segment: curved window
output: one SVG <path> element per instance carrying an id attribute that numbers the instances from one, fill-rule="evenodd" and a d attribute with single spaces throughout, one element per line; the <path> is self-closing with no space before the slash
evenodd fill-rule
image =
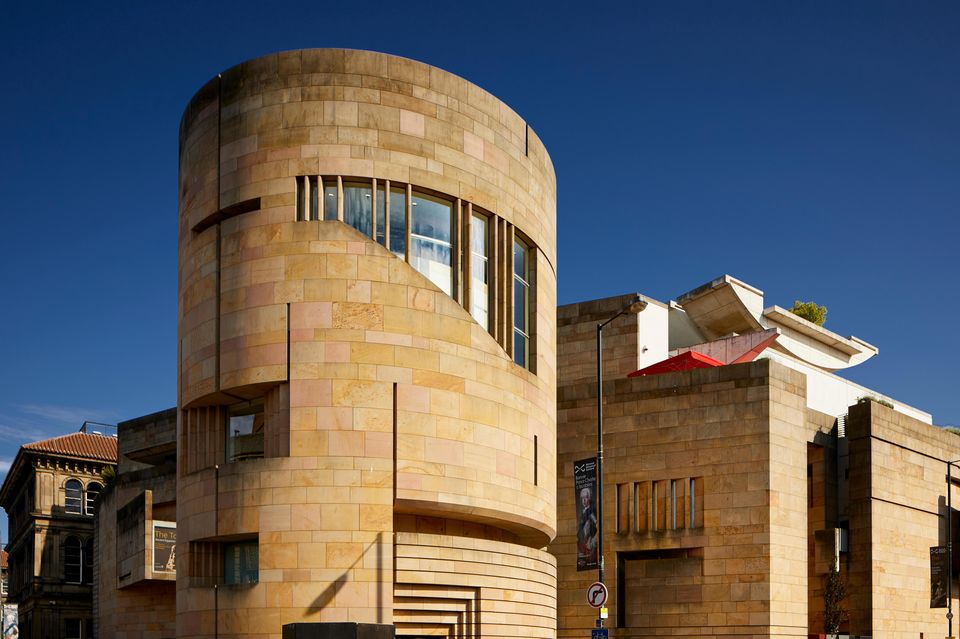
<path id="1" fill-rule="evenodd" d="M 413 185 L 371 178 L 332 176 L 296 176 L 297 220 L 341 220 L 407 262 L 446 294 L 460 303 L 478 323 L 487 330 L 505 352 L 511 354 L 515 363 L 536 373 L 534 345 L 536 294 L 536 246 L 526 240 L 511 222 L 490 212 L 475 210 L 473 203 L 453 196 L 418 192 Z M 261 455 L 240 453 L 248 457 Z"/>
<path id="2" fill-rule="evenodd" d="M 473 214 L 470 223 L 470 313 L 483 328 L 489 330 L 489 242 L 488 219 L 485 215 Z"/>
<path id="3" fill-rule="evenodd" d="M 410 264 L 447 294 L 451 295 L 453 282 L 451 250 L 452 203 L 443 199 L 414 192 L 412 198 Z"/>
<path id="4" fill-rule="evenodd" d="M 389 248 L 395 254 L 404 259 L 406 254 L 406 220 L 407 206 L 406 189 L 391 187 L 389 195 Z"/>
<path id="5" fill-rule="evenodd" d="M 103 487 L 98 482 L 92 482 L 87 486 L 85 498 L 85 506 L 86 514 L 90 516 L 94 516 L 96 512 L 96 502 Z"/>
<path id="6" fill-rule="evenodd" d="M 530 333 L 529 326 L 530 304 L 529 247 L 517 237 L 514 242 L 513 254 L 514 258 L 514 360 L 518 365 L 529 368 L 529 355 Z"/>
<path id="7" fill-rule="evenodd" d="M 386 229 L 386 198 L 384 184 L 378 181 L 376 192 L 375 223 L 375 240 L 381 245 L 386 246 L 386 240 L 387 236 Z"/>
<path id="8" fill-rule="evenodd" d="M 64 577 L 66 582 L 78 584 L 82 582 L 83 562 L 83 546 L 81 541 L 78 537 L 70 536 L 64 541 Z"/>
<path id="9" fill-rule="evenodd" d="M 66 482 L 65 487 L 65 511 L 69 514 L 82 514 L 82 485 L 80 481 L 72 479 Z"/>
<path id="10" fill-rule="evenodd" d="M 343 186 L 344 207 L 343 212 L 343 221 L 367 236 L 372 236 L 372 193 L 371 184 L 346 182 Z"/>

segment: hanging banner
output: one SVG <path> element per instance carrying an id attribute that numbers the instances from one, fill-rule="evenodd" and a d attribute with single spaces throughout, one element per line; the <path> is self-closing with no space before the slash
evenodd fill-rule
<path id="1" fill-rule="evenodd" d="M 155 521 L 153 525 L 153 572 L 176 574 L 176 522 Z"/>
<path id="2" fill-rule="evenodd" d="M 949 566 L 949 561 L 947 549 L 945 546 L 930 547 L 930 608 L 947 608 L 947 578 Z"/>
<path id="3" fill-rule="evenodd" d="M 598 557 L 599 527 L 596 512 L 597 478 L 596 469 L 596 458 L 589 458 L 574 463 L 574 476 L 575 498 L 577 517 L 577 571 L 594 570 L 599 568 Z"/>

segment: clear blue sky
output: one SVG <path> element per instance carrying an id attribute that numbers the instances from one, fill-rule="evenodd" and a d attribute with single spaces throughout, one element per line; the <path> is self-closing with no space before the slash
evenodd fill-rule
<path id="1" fill-rule="evenodd" d="M 374 49 L 420 60 L 463 76 L 507 102 L 538 131 L 553 158 L 559 182 L 559 298 L 562 303 L 637 290 L 664 301 L 726 272 L 765 290 L 767 304 L 791 305 L 795 299 L 813 299 L 829 307 L 827 328 L 875 343 L 882 353 L 848 374 L 854 380 L 933 413 L 937 424 L 959 424 L 957 361 L 960 357 L 957 241 L 960 237 L 960 5 L 957 1 L 763 2 L 479 3 L 440 2 L 340 3 L 235 2 L 5 3 L 1 22 L 0 201 L 5 249 L 0 255 L 4 303 L 0 326 L 0 473 L 6 469 L 20 443 L 75 430 L 85 418 L 114 423 L 175 404 L 178 121 L 185 103 L 208 78 L 240 61 L 282 49 L 333 47 Z"/>

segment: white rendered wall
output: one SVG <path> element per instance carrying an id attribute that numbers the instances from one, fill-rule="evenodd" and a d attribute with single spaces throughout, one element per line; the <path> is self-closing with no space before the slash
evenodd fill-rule
<path id="1" fill-rule="evenodd" d="M 890 397 L 854 383 L 838 376 L 812 367 L 771 349 L 766 349 L 760 357 L 780 362 L 789 367 L 804 373 L 807 378 L 807 406 L 823 413 L 836 416 L 846 414 L 849 406 L 856 403 L 859 397 L 869 396 L 885 400 L 891 403 L 897 411 L 929 424 L 933 423 L 932 415 L 902 403 Z"/>
<path id="2" fill-rule="evenodd" d="M 669 327 L 668 308 L 660 303 L 649 299 L 648 307 L 638 315 L 638 370 L 667 359 L 669 355 Z"/>

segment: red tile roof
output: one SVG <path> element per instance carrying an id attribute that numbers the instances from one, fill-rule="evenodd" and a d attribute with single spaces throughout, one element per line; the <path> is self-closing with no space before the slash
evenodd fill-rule
<path id="1" fill-rule="evenodd" d="M 26 444 L 21 447 L 25 450 L 105 461 L 115 463 L 117 462 L 117 439 L 113 437 L 76 432 L 71 434 L 55 437 L 47 440 Z"/>

